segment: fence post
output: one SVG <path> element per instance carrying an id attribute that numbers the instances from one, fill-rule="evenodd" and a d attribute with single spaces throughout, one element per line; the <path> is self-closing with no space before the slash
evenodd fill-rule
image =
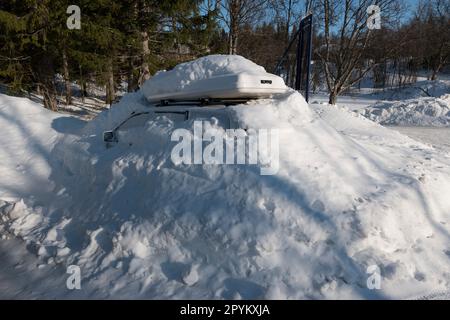
<path id="1" fill-rule="evenodd" d="M 296 77 L 295 90 L 302 90 L 302 78 L 305 71 L 306 73 L 306 83 L 304 84 L 305 90 L 305 101 L 309 102 L 310 77 L 311 67 L 312 45 L 312 26 L 313 22 L 312 18 L 312 14 L 311 14 L 301 20 L 300 27 L 299 42 L 298 46 L 297 57 L 297 72 Z M 305 52 L 306 57 L 305 70 L 303 70 L 303 66 L 304 62 L 303 57 Z M 305 50 L 305 36 L 307 41 L 306 48 L 306 53 Z"/>
<path id="2" fill-rule="evenodd" d="M 307 102 L 309 102 L 310 86 L 310 77 L 311 69 L 312 49 L 312 45 L 313 25 L 313 17 L 314 16 L 310 15 L 308 20 L 309 20 L 308 41 L 308 48 L 307 55 L 306 60 L 307 58 L 306 71 L 306 75 L 305 94 L 305 98 Z"/>
<path id="3" fill-rule="evenodd" d="M 310 92 L 310 76 L 311 70 L 312 48 L 313 22 L 313 16 L 312 12 L 300 21 L 299 29 L 294 36 L 289 44 L 282 57 L 275 68 L 274 73 L 280 76 L 282 65 L 288 57 L 290 50 L 298 36 L 297 46 L 297 50 L 295 64 L 293 64 L 295 72 L 295 81 L 293 84 L 294 89 L 298 91 L 302 91 L 302 82 L 305 71 L 306 73 L 305 93 L 304 95 L 307 102 L 309 101 Z M 289 80 L 290 71 L 287 71 L 287 78 L 285 81 Z M 288 65 L 289 70 L 291 65 Z M 306 39 L 306 46 L 305 43 L 305 37 Z M 291 85 L 288 82 L 287 85 Z M 305 70 L 303 70 L 305 66 Z"/>

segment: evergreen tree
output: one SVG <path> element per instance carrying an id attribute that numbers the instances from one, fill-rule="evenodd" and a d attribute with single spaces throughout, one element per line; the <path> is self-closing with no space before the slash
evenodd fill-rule
<path id="1" fill-rule="evenodd" d="M 134 91 L 158 70 L 170 68 L 178 63 L 214 52 L 221 52 L 226 35 L 222 34 L 218 22 L 218 4 L 207 9 L 203 8 L 204 0 L 80 0 L 76 3 L 81 9 L 81 29 L 70 30 L 66 23 L 69 16 L 66 10 L 72 3 L 68 0 L 29 0 L 19 1 L 12 0 L 0 2 L 0 82 L 6 84 L 10 91 L 18 93 L 22 91 L 35 91 L 42 95 L 45 107 L 57 110 L 57 90 L 56 75 L 61 74 L 64 81 L 63 89 L 66 104 L 70 104 L 72 99 L 71 85 L 75 82 L 80 84 L 83 97 L 87 94 L 87 83 L 105 87 L 105 100 L 109 105 L 114 101 L 117 87 L 126 81 L 128 85 L 128 91 Z"/>

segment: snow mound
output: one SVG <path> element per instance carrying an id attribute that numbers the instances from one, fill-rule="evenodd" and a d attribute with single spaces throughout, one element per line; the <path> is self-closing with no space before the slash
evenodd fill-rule
<path id="1" fill-rule="evenodd" d="M 428 80 L 426 81 L 420 82 L 418 83 L 420 90 L 424 91 L 427 97 L 428 96 L 437 98 L 446 95 L 450 93 L 450 82 L 448 81 L 438 80 L 430 81 L 432 80 Z"/>
<path id="2" fill-rule="evenodd" d="M 450 126 L 450 95 L 446 95 L 439 98 L 433 98 L 431 97 L 414 99 L 402 101 L 385 101 L 379 102 L 363 110 L 363 115 L 374 121 L 384 125 L 420 126 Z"/>
<path id="3" fill-rule="evenodd" d="M 279 129 L 280 162 L 278 174 L 270 176 L 260 176 L 260 165 L 189 165 L 172 163 L 170 155 L 175 143 L 170 136 L 180 125 L 164 115 L 128 131 L 124 140 L 129 141 L 107 149 L 102 140 L 102 131 L 116 125 L 133 111 L 145 110 L 147 104 L 142 91 L 124 97 L 121 102 L 88 123 L 81 131 L 63 135 L 47 149 L 49 170 L 45 176 L 52 189 L 46 195 L 19 193 L 17 199 L 0 202 L 0 235 L 19 237 L 45 264 L 79 265 L 82 273 L 83 294 L 97 298 L 125 297 L 130 298 L 249 299 L 354 298 L 402 298 L 422 295 L 429 291 L 444 292 L 450 289 L 449 242 L 450 201 L 444 190 L 450 190 L 450 157 L 348 111 L 330 107 L 312 110 L 299 93 L 291 91 L 274 99 L 259 100 L 229 108 L 243 129 Z M 367 289 L 368 270 L 374 266 L 378 267 L 382 277 L 382 290 Z M 30 149 L 32 144 L 5 141 L 7 148 Z M 36 191 L 44 182 L 30 178 L 27 187 Z M 14 171 L 13 164 L 1 162 L 1 172 Z M 17 117 L 26 127 L 29 118 L 20 113 Z M 186 121 L 181 127 L 193 131 L 193 123 Z M 15 129 L 17 122 L 7 122 L 5 128 Z M 198 69 L 199 76 L 215 71 Z M 61 295 L 69 294 L 62 283 Z M 227 59 L 216 64 L 228 65 Z M 49 123 L 43 122 L 42 127 L 48 129 Z M 161 77 L 160 87 L 167 85 Z"/>
<path id="4" fill-rule="evenodd" d="M 264 68 L 240 56 L 234 55 L 211 55 L 178 65 L 173 70 L 160 72 L 145 82 L 142 92 L 150 102 L 168 99 L 173 99 L 182 100 L 204 98 L 237 98 L 260 97 L 267 97 L 271 94 L 283 93 L 287 91 L 287 87 L 284 83 L 283 79 L 277 76 L 267 73 Z"/>
<path id="5" fill-rule="evenodd" d="M 69 135 L 76 132 L 84 125 L 84 121 L 71 117 L 55 113 L 45 109 L 41 105 L 26 98 L 12 97 L 0 93 L 0 126 L 3 130 L 0 136 L 0 199 L 16 198 L 25 195 L 46 196 L 52 189 L 51 183 L 47 180 L 51 172 L 51 166 L 55 160 L 51 156 L 51 151 L 62 136 Z M 33 186 L 30 181 L 41 181 Z"/>
<path id="6" fill-rule="evenodd" d="M 431 97 L 438 98 L 449 93 L 450 93 L 450 82 L 447 80 L 425 80 L 400 88 L 391 88 L 379 93 L 383 99 L 393 101 L 405 100 L 410 99 L 417 99 L 425 97 Z"/>

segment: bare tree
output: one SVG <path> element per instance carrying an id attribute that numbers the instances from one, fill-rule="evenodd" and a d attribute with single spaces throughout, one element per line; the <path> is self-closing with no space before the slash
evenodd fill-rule
<path id="1" fill-rule="evenodd" d="M 277 29 L 273 23 L 266 23 L 255 27 L 248 25 L 244 26 L 240 39 L 239 54 L 242 55 L 256 63 L 263 66 L 268 70 L 273 70 L 277 64 L 285 49 L 286 45 L 284 37 L 284 30 Z"/>
<path id="2" fill-rule="evenodd" d="M 432 80 L 436 80 L 438 74 L 446 64 L 450 63 L 450 0 L 432 0 L 419 3 L 414 24 L 416 29 L 416 33 L 420 35 L 418 40 L 422 53 L 423 61 L 428 69 L 430 70 L 429 79 Z"/>
<path id="3" fill-rule="evenodd" d="M 308 2 L 307 0 L 270 0 L 269 2 L 274 12 L 274 19 L 276 23 L 284 29 L 285 35 L 285 42 L 288 43 L 290 39 L 291 29 L 296 25 L 298 26 L 300 19 L 304 13 L 304 4 Z"/>
<path id="4" fill-rule="evenodd" d="M 402 12 L 401 7 L 401 2 L 397 0 L 380 0 L 376 1 L 370 0 L 317 0 L 316 7 L 320 21 L 319 26 L 320 30 L 321 42 L 315 53 L 320 59 L 325 75 L 326 82 L 329 92 L 329 104 L 336 104 L 337 96 L 365 77 L 376 65 L 373 61 L 365 58 L 376 30 L 371 30 L 368 26 L 368 21 L 371 14 L 368 10 L 369 6 L 374 4 L 379 6 L 383 24 L 387 24 L 392 20 L 394 16 L 398 19 L 398 15 Z"/>
<path id="5" fill-rule="evenodd" d="M 229 29 L 228 42 L 228 50 L 229 54 L 237 54 L 238 48 L 238 41 L 240 33 L 243 27 L 248 24 L 251 24 L 260 17 L 267 4 L 267 0 L 223 0 L 221 3 L 221 18 Z"/>

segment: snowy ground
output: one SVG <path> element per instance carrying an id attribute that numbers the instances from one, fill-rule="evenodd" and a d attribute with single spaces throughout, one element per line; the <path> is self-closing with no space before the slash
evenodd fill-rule
<path id="1" fill-rule="evenodd" d="M 404 101 L 410 99 L 433 98 L 439 98 L 450 93 L 450 80 L 441 80 L 437 82 L 434 82 L 426 80 L 419 80 L 416 84 L 399 89 L 400 88 L 388 88 L 384 90 L 380 89 L 370 89 L 364 88 L 360 90 L 356 90 L 351 95 L 345 94 L 338 98 L 337 105 L 346 107 L 350 110 L 356 110 L 361 111 L 381 101 L 389 101 L 393 103 L 396 101 Z M 311 104 L 319 104 L 328 103 L 329 99 L 328 94 L 323 92 L 316 93 L 318 94 L 313 94 L 310 100 Z"/>
<path id="2" fill-rule="evenodd" d="M 61 290 L 61 285 L 65 283 L 67 277 L 64 267 L 60 265 L 49 265 L 41 262 L 37 256 L 30 253 L 27 249 L 22 240 L 14 239 L 0 240 L 0 299 L 46 299 L 67 298 L 80 296 L 78 291 Z"/>
<path id="3" fill-rule="evenodd" d="M 28 100 L 0 95 L 0 126 L 8 133 L 0 136 L 0 282 L 0 298 L 187 298 L 210 299 L 318 299 L 447 298 L 450 291 L 450 202 L 446 190 L 450 190 L 450 155 L 442 144 L 437 148 L 375 123 L 348 109 L 367 107 L 368 99 L 354 100 L 354 105 L 346 108 L 317 104 L 307 105 L 301 96 L 292 92 L 282 96 L 232 108 L 239 123 L 248 128 L 280 128 L 280 172 L 274 176 L 261 176 L 257 166 L 201 166 L 174 164 L 170 159 L 171 144 L 170 135 L 178 124 L 167 118 L 130 130 L 126 137 L 134 142 L 107 149 L 101 139 L 102 132 L 113 127 L 132 111 L 147 109 L 142 92 L 124 96 L 121 102 L 88 123 L 71 116 L 49 113 L 38 104 Z M 66 266 L 76 264 L 82 269 L 82 291 L 69 291 L 66 287 Z M 381 269 L 382 290 L 367 289 L 367 267 L 376 265 Z"/>
<path id="4" fill-rule="evenodd" d="M 400 101 L 383 101 L 376 103 L 362 111 L 365 117 L 384 125 L 418 126 L 441 127 L 450 127 L 450 95 L 446 95 L 438 98 L 432 97 L 411 99 Z"/>
<path id="5" fill-rule="evenodd" d="M 437 149 L 441 149 L 447 152 L 450 152 L 450 128 L 421 127 L 410 127 L 394 126 L 389 128 L 396 131 L 397 131 L 412 138 L 413 139 L 430 145 Z"/>
<path id="6" fill-rule="evenodd" d="M 450 151 L 450 80 L 441 80 L 434 83 L 425 79 L 422 79 L 414 85 L 400 89 L 394 88 L 385 90 L 365 89 L 352 95 L 346 95 L 339 97 L 337 105 L 351 111 L 355 111 L 374 121 L 382 124 L 392 129 L 419 141 L 445 151 Z M 324 93 L 319 93 L 312 96 L 311 101 L 312 105 L 322 104 L 327 105 L 328 99 L 328 95 Z"/>

